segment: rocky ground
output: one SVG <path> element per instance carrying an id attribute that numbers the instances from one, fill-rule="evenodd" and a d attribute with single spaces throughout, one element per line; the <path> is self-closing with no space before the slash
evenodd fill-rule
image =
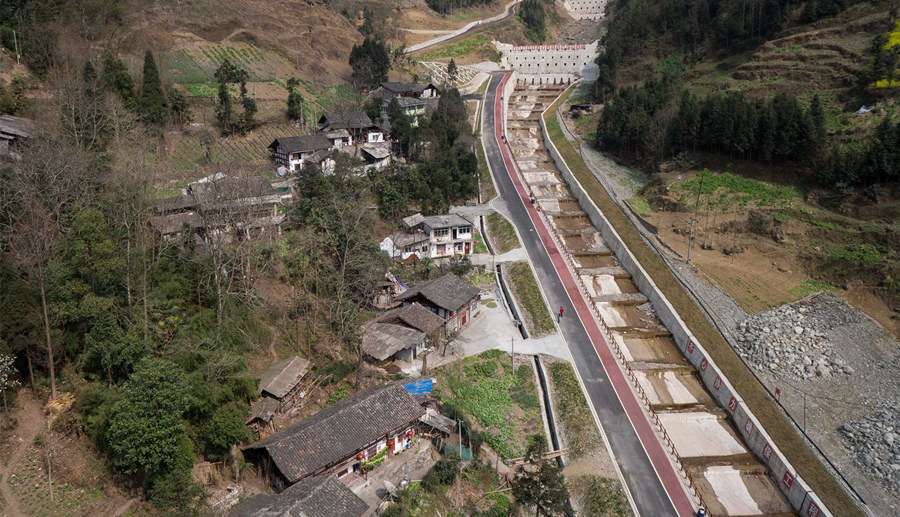
<path id="1" fill-rule="evenodd" d="M 865 467 L 870 475 L 880 478 L 885 486 L 896 494 L 900 494 L 900 404 L 885 403 L 879 406 L 875 411 L 865 418 L 846 423 L 839 428 L 845 445 L 853 452 L 856 461 Z"/>
<path id="2" fill-rule="evenodd" d="M 805 380 L 813 378 L 852 374 L 855 370 L 841 358 L 835 344 L 842 336 L 842 329 L 863 323 L 867 318 L 838 298 L 830 294 L 818 294 L 791 304 L 787 304 L 755 315 L 739 323 L 737 335 L 738 353 L 757 368 L 764 368 L 774 373 Z"/>

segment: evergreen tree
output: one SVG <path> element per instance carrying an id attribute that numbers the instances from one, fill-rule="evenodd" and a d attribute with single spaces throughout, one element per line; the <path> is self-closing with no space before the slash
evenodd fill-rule
<path id="1" fill-rule="evenodd" d="M 513 495 L 519 503 L 529 508 L 534 508 L 537 515 L 544 516 L 563 514 L 568 509 L 568 494 L 562 474 L 558 465 L 553 461 L 544 460 L 542 456 L 546 449 L 546 442 L 543 435 L 535 435 L 530 438 L 528 447 L 525 454 L 525 463 L 513 482 Z"/>
<path id="2" fill-rule="evenodd" d="M 451 88 L 443 93 L 438 102 L 438 106 L 432 116 L 430 124 L 434 139 L 434 143 L 437 149 L 448 149 L 453 146 L 459 137 L 470 132 L 465 106 L 459 91 L 455 88 Z"/>
<path id="3" fill-rule="evenodd" d="M 145 54 L 143 73 L 142 86 L 138 103 L 138 111 L 142 120 L 146 123 L 154 125 L 160 125 L 165 122 L 167 112 L 166 99 L 162 87 L 157 66 L 151 51 L 147 50 Z"/>
<path id="4" fill-rule="evenodd" d="M 234 132 L 233 111 L 232 102 L 227 83 L 223 77 L 217 77 L 218 81 L 217 102 L 215 111 L 217 120 L 222 131 L 226 135 Z"/>
<path id="5" fill-rule="evenodd" d="M 375 23 L 374 18 L 374 14 L 368 6 L 364 6 L 363 11 L 363 23 L 360 28 L 359 31 L 363 36 L 367 37 L 375 35 L 376 31 Z"/>
<path id="6" fill-rule="evenodd" d="M 128 109 L 134 110 L 137 106 L 136 102 L 134 82 L 124 62 L 111 54 L 107 53 L 103 59 L 103 69 L 101 75 L 104 88 L 108 91 L 115 93 L 122 101 Z"/>
<path id="7" fill-rule="evenodd" d="M 386 45 L 381 39 L 369 36 L 359 45 L 354 45 L 349 56 L 349 63 L 352 68 L 351 80 L 356 87 L 365 90 L 370 90 L 378 87 L 382 82 L 386 81 L 391 65 L 391 59 Z"/>
<path id="8" fill-rule="evenodd" d="M 447 79 L 447 83 L 452 86 L 456 82 L 458 74 L 458 68 L 453 58 L 451 58 L 448 64 L 446 69 Z"/>
<path id="9" fill-rule="evenodd" d="M 814 139 L 814 146 L 817 151 L 822 148 L 824 144 L 826 136 L 826 126 L 825 117 L 820 98 L 818 94 L 816 94 L 811 101 L 809 111 L 809 117 L 812 123 Z"/>
<path id="10" fill-rule="evenodd" d="M 214 75 L 218 82 L 218 90 L 216 112 L 217 120 L 224 134 L 243 133 L 255 128 L 255 117 L 258 108 L 254 99 L 250 96 L 246 86 L 249 75 L 247 71 L 233 64 L 229 59 L 225 59 L 218 68 Z M 239 94 L 243 111 L 240 116 L 235 116 L 229 89 L 229 84 L 237 84 L 239 88 Z"/>
<path id="11" fill-rule="evenodd" d="M 520 10 L 519 15 L 526 28 L 526 34 L 529 40 L 536 42 L 543 42 L 545 38 L 545 14 L 543 4 L 543 0 L 523 0 Z"/>
<path id="12" fill-rule="evenodd" d="M 292 121 L 303 123 L 303 106 L 304 104 L 303 99 L 300 93 L 296 91 L 296 88 L 299 84 L 298 80 L 292 76 L 287 82 L 288 91 L 287 104 L 287 118 Z"/>
<path id="13" fill-rule="evenodd" d="M 186 124 L 190 122 L 192 117 L 189 105 L 183 95 L 176 88 L 171 88 L 168 93 L 168 101 L 171 117 L 172 120 L 178 124 Z"/>

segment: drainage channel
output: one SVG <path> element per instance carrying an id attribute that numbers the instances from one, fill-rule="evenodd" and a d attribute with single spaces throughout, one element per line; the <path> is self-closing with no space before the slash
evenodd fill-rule
<path id="1" fill-rule="evenodd" d="M 507 285 L 506 281 L 503 276 L 501 265 L 499 264 L 495 266 L 498 283 L 505 302 L 510 311 L 516 325 L 523 339 L 528 339 L 529 337 L 528 332 L 524 324 L 524 320 L 519 313 L 515 304 L 514 304 Z"/>
<path id="2" fill-rule="evenodd" d="M 544 403 L 544 409 L 549 428 L 551 443 L 553 450 L 560 450 L 560 445 L 555 421 L 553 415 L 548 385 L 547 384 L 546 375 L 542 364 L 539 355 L 535 354 L 533 357 L 535 367 L 538 377 L 542 396 Z M 566 467 L 562 457 L 560 456 L 556 458 L 559 468 Z"/>

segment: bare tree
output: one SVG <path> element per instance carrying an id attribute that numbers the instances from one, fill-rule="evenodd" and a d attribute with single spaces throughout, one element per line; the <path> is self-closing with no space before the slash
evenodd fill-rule
<path id="1" fill-rule="evenodd" d="M 29 279 L 39 291 L 40 295 L 48 364 L 51 384 L 51 398 L 56 398 L 55 369 L 50 314 L 47 295 L 48 281 L 47 264 L 54 253 L 64 231 L 63 223 L 66 210 L 76 201 L 82 199 L 87 190 L 86 171 L 90 161 L 83 151 L 50 131 L 37 130 L 14 171 L 5 194 L 12 197 L 12 209 L 6 212 L 3 222 L 10 253 L 16 262 L 27 274 Z"/>

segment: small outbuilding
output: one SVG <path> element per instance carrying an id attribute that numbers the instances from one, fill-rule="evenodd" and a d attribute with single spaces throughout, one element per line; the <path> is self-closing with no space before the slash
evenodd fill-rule
<path id="1" fill-rule="evenodd" d="M 405 326 L 389 323 L 371 322 L 363 326 L 362 345 L 362 352 L 369 358 L 380 363 L 396 360 L 411 362 L 425 349 L 426 335 L 419 331 Z"/>
<path id="2" fill-rule="evenodd" d="M 241 502 L 228 513 L 230 517 L 359 517 L 368 512 L 368 505 L 341 482 L 332 476 L 316 476 L 298 482 L 279 494 L 258 494 Z"/>

